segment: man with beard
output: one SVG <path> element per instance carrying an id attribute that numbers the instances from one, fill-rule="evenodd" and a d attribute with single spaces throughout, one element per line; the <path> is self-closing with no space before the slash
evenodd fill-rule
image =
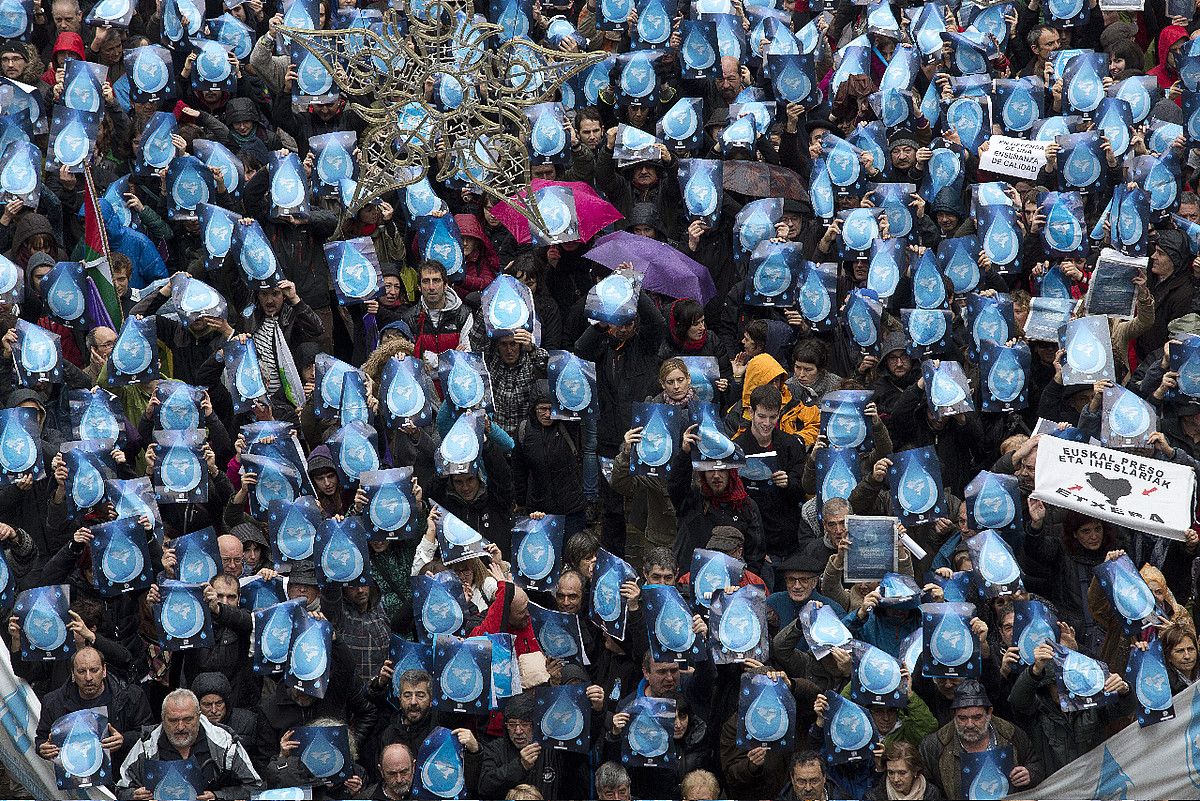
<path id="1" fill-rule="evenodd" d="M 393 743 L 384 749 L 377 768 L 381 779 L 363 790 L 356 798 L 363 799 L 374 799 L 378 801 L 402 801 L 411 797 L 414 768 L 412 753 L 404 743 Z"/>
<path id="2" fill-rule="evenodd" d="M 1040 761 L 1034 752 L 1028 735 L 1014 724 L 993 716 L 991 702 L 982 684 L 973 679 L 963 681 L 955 690 L 951 707 L 953 711 L 952 721 L 923 739 L 920 746 L 920 752 L 932 782 L 940 788 L 947 798 L 965 798 L 961 784 L 961 756 L 967 752 L 976 753 L 1009 745 L 1013 747 L 1015 767 L 1011 770 L 1008 777 L 1013 789 L 1017 790 L 1038 784 L 1043 777 Z"/>
<path id="3" fill-rule="evenodd" d="M 431 710 L 432 704 L 432 677 L 425 670 L 406 670 L 400 677 L 398 697 L 399 713 L 383 731 L 381 738 L 381 753 L 385 755 L 391 746 L 398 743 L 404 745 L 412 755 L 417 753 L 423 741 L 437 724 Z M 468 728 L 457 728 L 452 731 L 468 756 L 479 753 L 480 747 L 473 733 Z M 393 673 L 390 660 L 387 660 L 373 683 L 372 689 L 379 692 L 391 682 Z"/>
<path id="4" fill-rule="evenodd" d="M 407 670 L 400 676 L 398 697 L 399 713 L 384 730 L 381 736 L 382 753 L 386 753 L 391 745 L 399 743 L 407 747 L 411 754 L 416 754 L 421 744 L 435 726 L 435 716 L 431 713 L 432 697 L 432 679 L 429 673 L 422 670 Z M 373 688 L 384 688 L 392 681 L 392 667 L 389 659 L 373 683 Z"/>
<path id="5" fill-rule="evenodd" d="M 198 801 L 246 798 L 262 786 L 262 781 L 252 765 L 246 750 L 231 730 L 202 716 L 197 696 L 189 690 L 178 689 L 167 695 L 162 706 L 162 723 L 152 728 L 146 728 L 121 766 L 118 788 L 120 798 L 151 799 L 154 793 L 146 787 L 146 761 L 191 759 L 205 778 L 197 796 Z"/>
<path id="6" fill-rule="evenodd" d="M 557 797 L 552 791 L 561 777 L 557 775 L 555 754 L 533 740 L 534 701 L 532 692 L 525 692 L 508 700 L 504 707 L 505 735 L 490 742 L 483 752 L 478 791 L 482 798 L 502 798 L 517 784 L 528 784 L 540 789 L 547 798 Z"/>

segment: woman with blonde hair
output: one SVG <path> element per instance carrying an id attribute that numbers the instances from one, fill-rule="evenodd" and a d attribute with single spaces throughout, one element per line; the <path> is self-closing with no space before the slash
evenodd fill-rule
<path id="1" fill-rule="evenodd" d="M 1093 576 L 1088 591 L 1088 605 L 1092 616 L 1106 631 L 1099 657 L 1108 664 L 1111 671 L 1123 674 L 1131 642 L 1124 632 L 1124 628 L 1109 600 L 1106 592 L 1101 588 L 1097 579 Z M 1182 626 L 1194 632 L 1194 625 L 1190 614 L 1185 607 L 1177 602 L 1162 572 L 1154 566 L 1147 564 L 1138 571 L 1155 597 L 1169 626 Z M 1107 552 L 1105 561 L 1111 561 L 1125 554 L 1123 550 Z"/>
<path id="2" fill-rule="evenodd" d="M 684 776 L 680 784 L 680 796 L 683 801 L 714 801 L 723 797 L 722 789 L 715 775 L 709 771 L 702 769 L 697 769 L 691 771 Z"/>

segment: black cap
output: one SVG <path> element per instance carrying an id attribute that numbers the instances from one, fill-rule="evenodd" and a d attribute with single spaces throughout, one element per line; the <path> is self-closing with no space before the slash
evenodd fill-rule
<path id="1" fill-rule="evenodd" d="M 816 539 L 804 544 L 786 560 L 782 564 L 778 569 L 781 573 L 792 571 L 810 573 L 820 575 L 824 570 L 828 562 L 828 550 L 823 543 Z"/>
<path id="2" fill-rule="evenodd" d="M 977 679 L 966 679 L 956 687 L 954 697 L 950 705 L 951 710 L 956 709 L 976 707 L 991 708 L 992 704 L 985 688 Z"/>
<path id="3" fill-rule="evenodd" d="M 534 717 L 535 707 L 534 693 L 529 690 L 518 695 L 510 697 L 504 705 L 503 713 L 506 718 L 511 719 L 532 722 Z"/>

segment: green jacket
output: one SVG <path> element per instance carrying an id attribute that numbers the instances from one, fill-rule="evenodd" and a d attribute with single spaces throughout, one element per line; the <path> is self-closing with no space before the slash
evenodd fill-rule
<path id="1" fill-rule="evenodd" d="M 898 727 L 883 737 L 884 746 L 900 741 L 906 742 L 918 748 L 924 738 L 938 730 L 938 722 L 920 696 L 914 693 L 910 696 L 908 706 L 899 710 Z M 850 686 L 848 683 L 841 692 L 843 697 L 850 698 Z"/>

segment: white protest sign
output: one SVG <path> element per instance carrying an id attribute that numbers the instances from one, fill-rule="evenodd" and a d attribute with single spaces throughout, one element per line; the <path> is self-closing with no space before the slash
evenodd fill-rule
<path id="1" fill-rule="evenodd" d="M 1123 10 L 1134 11 L 1139 11 L 1144 10 L 1144 0 L 1100 0 L 1099 6 L 1102 11 L 1119 11 Z"/>
<path id="2" fill-rule="evenodd" d="M 1129 453 L 1044 435 L 1038 442 L 1035 488 L 1031 496 L 1047 503 L 1119 525 L 1166 538 L 1182 541 L 1193 520 L 1195 477 L 1193 470 L 1183 465 L 1136 456 Z"/>
<path id="3" fill-rule="evenodd" d="M 998 135 L 993 135 L 979 147 L 980 169 L 989 172 L 1035 180 L 1047 163 L 1046 150 L 1049 142 L 1040 142 Z"/>

